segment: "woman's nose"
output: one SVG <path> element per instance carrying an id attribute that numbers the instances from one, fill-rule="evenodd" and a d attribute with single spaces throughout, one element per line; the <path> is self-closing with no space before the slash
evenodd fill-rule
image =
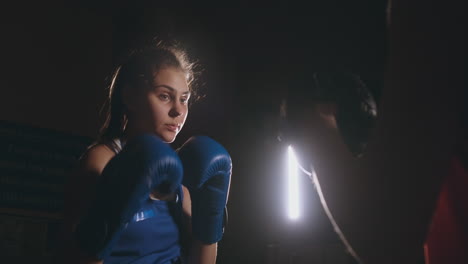
<path id="1" fill-rule="evenodd" d="M 175 102 L 172 106 L 171 111 L 170 109 L 169 115 L 172 117 L 177 117 L 183 114 L 184 110 L 182 104 L 179 102 Z"/>

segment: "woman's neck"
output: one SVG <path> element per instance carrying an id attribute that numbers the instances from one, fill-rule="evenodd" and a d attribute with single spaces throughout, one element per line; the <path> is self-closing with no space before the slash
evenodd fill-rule
<path id="1" fill-rule="evenodd" d="M 136 136 L 143 134 L 144 134 L 143 130 L 138 128 L 137 127 L 134 123 L 129 120 L 126 127 L 125 128 L 122 136 L 120 139 L 123 144 Z"/>

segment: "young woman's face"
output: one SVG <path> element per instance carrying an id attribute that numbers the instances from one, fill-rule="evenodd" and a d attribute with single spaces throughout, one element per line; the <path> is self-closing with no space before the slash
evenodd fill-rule
<path id="1" fill-rule="evenodd" d="M 134 105 L 131 117 L 140 132 L 153 133 L 161 137 L 164 141 L 169 143 L 173 142 L 185 123 L 188 112 L 188 101 L 190 97 L 190 92 L 184 72 L 174 67 L 160 69 L 153 77 L 153 82 L 148 85 L 147 89 L 140 89 L 141 93 L 137 96 L 137 100 L 133 102 Z"/>

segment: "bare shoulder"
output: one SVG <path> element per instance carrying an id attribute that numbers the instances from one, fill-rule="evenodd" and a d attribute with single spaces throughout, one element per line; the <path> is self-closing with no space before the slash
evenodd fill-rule
<path id="1" fill-rule="evenodd" d="M 86 210 L 90 202 L 94 198 L 96 184 L 104 168 L 112 157 L 116 154 L 103 144 L 97 144 L 90 147 L 82 156 L 76 168 L 71 173 L 66 184 L 65 189 L 64 224 L 64 232 L 70 234 L 78 220 Z"/>
<path id="2" fill-rule="evenodd" d="M 92 146 L 82 155 L 76 168 L 71 173 L 67 188 L 78 191 L 80 194 L 77 195 L 77 197 L 81 197 L 83 191 L 88 190 L 93 188 L 104 168 L 107 164 L 115 155 L 115 153 L 103 144 L 97 144 Z"/>
<path id="3" fill-rule="evenodd" d="M 81 158 L 79 168 L 81 171 L 92 172 L 96 173 L 100 175 L 102 171 L 106 165 L 116 154 L 104 144 L 96 144 L 88 149 Z"/>
<path id="4" fill-rule="evenodd" d="M 66 186 L 67 191 L 66 194 L 66 203 L 71 210 L 75 213 L 80 210 L 74 210 L 78 207 L 83 207 L 82 209 L 84 210 L 87 199 L 93 196 L 95 186 L 104 168 L 107 164 L 115 155 L 109 148 L 102 144 L 98 144 L 89 148 L 82 156 L 77 167 L 72 171 Z"/>

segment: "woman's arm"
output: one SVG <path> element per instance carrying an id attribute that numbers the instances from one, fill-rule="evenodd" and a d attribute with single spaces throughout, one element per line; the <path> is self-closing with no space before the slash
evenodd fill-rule
<path id="1" fill-rule="evenodd" d="M 190 194 L 187 188 L 183 186 L 184 197 L 183 204 L 184 220 L 184 224 L 186 228 L 189 232 L 190 238 L 189 252 L 188 261 L 189 264 L 213 264 L 216 262 L 217 252 L 217 243 L 207 245 L 196 239 L 192 237 L 191 214 L 191 201 Z"/>
<path id="2" fill-rule="evenodd" d="M 58 263 L 69 263 L 96 264 L 102 262 L 90 256 L 86 256 L 77 246 L 73 237 L 73 234 L 80 218 L 86 211 L 91 201 L 95 195 L 95 187 L 98 179 L 107 163 L 115 154 L 104 145 L 96 145 L 89 149 L 83 156 L 79 163 L 78 167 L 71 174 L 66 187 L 65 198 L 64 219 L 61 227 L 59 240 L 62 248 L 58 254 Z"/>

